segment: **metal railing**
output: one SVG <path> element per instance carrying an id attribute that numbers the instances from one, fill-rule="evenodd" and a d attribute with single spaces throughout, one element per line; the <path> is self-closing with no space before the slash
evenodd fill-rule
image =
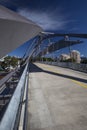
<path id="1" fill-rule="evenodd" d="M 53 65 L 63 67 L 72 69 L 77 71 L 86 72 L 87 74 L 87 64 L 76 63 L 64 62 L 41 62 L 46 64 Z"/>
<path id="2" fill-rule="evenodd" d="M 0 130 L 18 130 L 20 119 L 21 111 L 22 107 L 22 103 L 25 90 L 25 86 L 27 90 L 28 75 L 27 73 L 28 71 L 28 62 L 27 64 L 20 79 L 18 84 L 15 90 L 14 94 L 13 94 L 9 104 L 8 105 L 8 106 L 3 117 L 2 118 L 1 122 L 0 123 Z"/>

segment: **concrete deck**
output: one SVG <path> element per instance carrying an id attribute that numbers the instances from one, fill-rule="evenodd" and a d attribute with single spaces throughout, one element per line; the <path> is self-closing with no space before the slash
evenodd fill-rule
<path id="1" fill-rule="evenodd" d="M 28 117 L 28 130 L 87 130 L 87 74 L 79 72 L 64 68 L 47 65 L 36 63 L 33 65 L 31 65 L 30 70 L 31 70 L 29 78 L 29 92 Z"/>

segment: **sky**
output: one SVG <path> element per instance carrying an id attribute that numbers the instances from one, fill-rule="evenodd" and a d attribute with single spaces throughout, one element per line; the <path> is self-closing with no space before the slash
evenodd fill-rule
<path id="1" fill-rule="evenodd" d="M 0 0 L 0 4 L 5 6 L 10 9 L 24 16 L 29 19 L 30 19 L 36 23 L 44 29 L 44 31 L 59 33 L 87 33 L 87 28 L 86 26 L 87 22 L 87 18 L 86 14 L 87 10 L 87 0 L 53 0 Z M 81 55 L 83 55 L 87 56 L 87 51 L 86 53 L 87 48 L 87 44 L 86 46 L 87 41 L 83 39 L 85 41 L 83 45 L 81 45 L 81 47 L 78 45 L 74 46 L 74 48 L 78 49 L 81 53 Z M 20 50 L 20 47 L 19 49 L 20 51 L 17 50 L 18 53 L 19 51 L 21 56 L 21 49 L 22 51 L 23 53 L 22 46 Z M 26 47 L 28 45 L 25 45 L 25 49 Z M 15 51 L 13 54 L 14 54 L 17 52 Z M 24 49 L 24 46 L 23 47 Z"/>

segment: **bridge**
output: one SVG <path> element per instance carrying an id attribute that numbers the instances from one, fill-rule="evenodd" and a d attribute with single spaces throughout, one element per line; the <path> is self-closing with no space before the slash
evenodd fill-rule
<path id="1" fill-rule="evenodd" d="M 42 31 L 44 30 L 31 21 L 1 6 L 0 7 L 0 24 L 2 29 L 0 31 L 1 36 L 0 41 L 1 47 L 0 54 L 0 58 L 2 57 L 28 40 L 33 38 L 31 45 L 28 49 L 23 58 L 23 60 L 20 65 L 20 67 L 16 66 L 15 70 L 6 75 L 3 79 L 0 80 L 0 129 L 3 130 L 61 130 L 73 129 L 80 130 L 87 130 L 87 102 L 86 104 L 87 98 L 87 74 L 73 69 L 65 68 L 61 66 L 53 64 L 49 65 L 46 63 L 39 62 L 31 63 L 30 60 L 33 54 L 37 51 L 39 46 L 41 45 L 43 40 L 53 37 L 61 36 L 64 37 L 68 36 L 73 37 L 87 38 L 87 34 L 52 34 Z M 63 40 L 60 46 L 60 42 L 54 43 L 55 47 L 52 51 L 52 45 L 49 46 L 51 52 L 58 49 L 68 46 L 70 47 L 71 45 L 83 43 L 83 41 L 76 40 L 74 41 L 67 40 Z M 37 55 L 41 56 L 41 52 Z M 4 47 L 7 46 L 7 48 Z"/>
<path id="2" fill-rule="evenodd" d="M 45 64 L 37 63 L 35 63 L 30 65 L 29 92 L 29 102 L 28 113 L 29 118 L 28 125 L 28 129 L 33 130 L 65 130 L 69 129 L 69 130 L 73 129 L 80 130 L 86 130 L 87 128 L 87 102 L 86 104 L 87 98 L 87 74 L 73 70 L 65 68 L 62 68 L 57 66 L 53 66 Z"/>

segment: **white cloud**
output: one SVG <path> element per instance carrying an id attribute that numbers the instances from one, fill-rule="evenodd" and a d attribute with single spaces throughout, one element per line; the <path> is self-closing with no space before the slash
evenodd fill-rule
<path id="1" fill-rule="evenodd" d="M 70 23 L 70 20 L 67 20 L 67 16 L 64 16 L 66 15 L 61 13 L 61 9 L 57 9 L 48 11 L 43 11 L 39 12 L 41 11 L 37 11 L 26 9 L 18 9 L 18 13 L 24 16 L 33 21 L 43 28 L 45 30 L 62 30 L 67 28 L 67 24 Z"/>
<path id="2" fill-rule="evenodd" d="M 81 57 L 84 57 L 84 54 L 81 54 Z"/>

